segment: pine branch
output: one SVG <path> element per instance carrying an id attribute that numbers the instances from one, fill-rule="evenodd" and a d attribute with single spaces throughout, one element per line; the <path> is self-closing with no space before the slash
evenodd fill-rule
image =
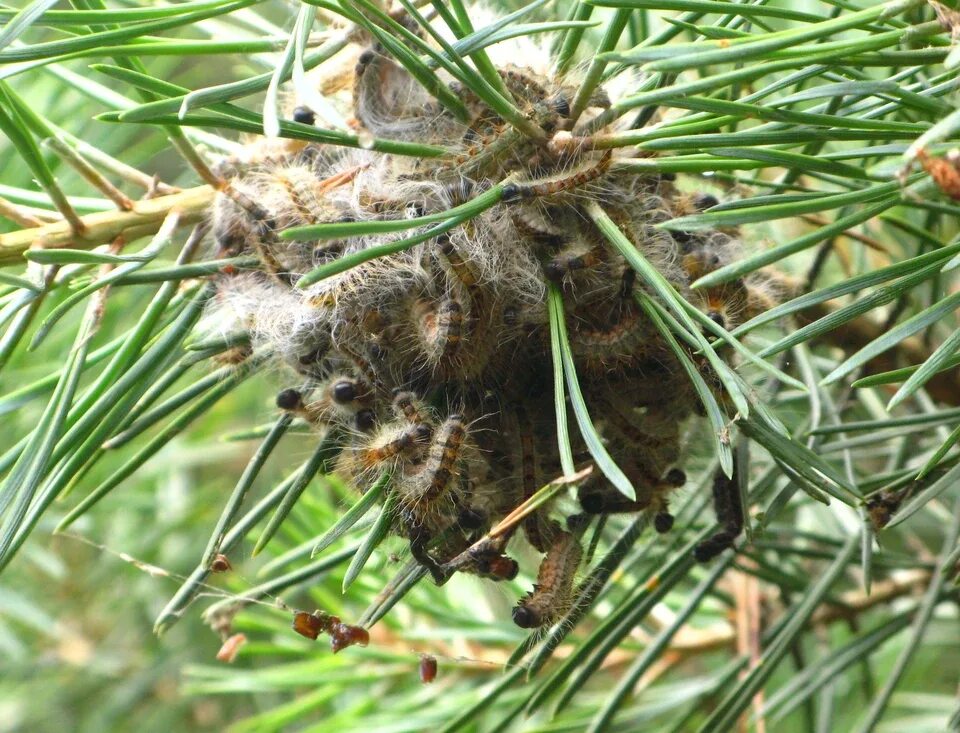
<path id="1" fill-rule="evenodd" d="M 88 249 L 120 239 L 129 242 L 157 233 L 164 221 L 171 212 L 179 213 L 179 226 L 191 226 L 202 221 L 209 209 L 215 193 L 211 186 L 205 185 L 165 196 L 133 202 L 130 211 L 113 211 L 90 214 L 79 218 L 82 228 L 82 235 L 76 234 L 69 223 L 57 222 L 0 235 L 0 266 L 10 266 L 22 263 L 22 256 L 30 247 L 54 248 L 73 247 Z"/>

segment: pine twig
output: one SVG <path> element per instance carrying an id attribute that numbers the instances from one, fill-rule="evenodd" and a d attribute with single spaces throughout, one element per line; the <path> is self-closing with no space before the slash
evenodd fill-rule
<path id="1" fill-rule="evenodd" d="M 68 222 L 57 222 L 41 226 L 0 235 L 0 266 L 8 266 L 22 263 L 22 254 L 33 245 L 45 248 L 73 247 L 87 249 L 115 241 L 119 236 L 128 242 L 138 238 L 155 234 L 171 211 L 177 208 L 180 212 L 179 226 L 188 226 L 200 222 L 208 210 L 215 195 L 214 187 L 204 185 L 166 196 L 134 202 L 132 210 L 99 212 L 80 217 L 84 228 L 83 236 L 77 236 Z"/>

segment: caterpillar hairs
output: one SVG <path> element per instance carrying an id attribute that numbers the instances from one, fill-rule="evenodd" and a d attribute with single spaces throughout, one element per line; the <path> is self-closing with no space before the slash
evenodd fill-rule
<path id="1" fill-rule="evenodd" d="M 755 275 L 700 292 L 690 282 L 739 258 L 741 246 L 735 231 L 671 231 L 658 226 L 680 215 L 702 211 L 718 203 L 711 195 L 683 196 L 669 175 L 631 173 L 612 152 L 576 142 L 585 124 L 595 136 L 612 130 L 596 122 L 610 102 L 606 92 L 595 93 L 576 128 L 570 113 L 576 89 L 571 79 L 506 62 L 496 65 L 502 85 L 526 120 L 549 136 L 546 142 L 517 134 L 510 121 L 455 81 L 447 86 L 468 112 L 462 120 L 423 88 L 377 41 L 358 46 L 352 82 L 339 84 L 351 97 L 343 114 L 362 140 L 413 141 L 446 149 L 447 155 L 422 158 L 313 143 L 286 146 L 256 142 L 227 166 L 231 177 L 210 213 L 215 245 L 221 253 L 253 255 L 261 264 L 260 271 L 223 275 L 216 304 L 218 324 L 231 319 L 252 333 L 255 349 L 273 351 L 308 390 L 287 389 L 278 394 L 277 405 L 327 434 L 343 436 L 338 468 L 362 493 L 386 474 L 392 533 L 409 541 L 411 554 L 441 584 L 457 571 L 503 581 L 517 575 L 517 563 L 507 552 L 520 533 L 543 557 L 535 586 L 512 611 L 515 623 L 529 629 L 554 623 L 575 604 L 574 583 L 582 557 L 580 538 L 554 503 L 542 506 L 494 541 L 482 541 L 488 531 L 547 482 L 563 473 L 557 437 L 548 289 L 560 292 L 573 362 L 605 448 L 632 484 L 637 498 L 629 501 L 597 470 L 576 491 L 585 516 L 646 511 L 658 532 L 670 531 L 669 495 L 687 481 L 682 465 L 687 422 L 698 417 L 699 399 L 677 356 L 641 307 L 636 296 L 655 297 L 587 213 L 598 205 L 678 294 L 726 330 L 776 303 L 783 289 L 773 277 Z M 375 248 L 397 244 L 399 236 L 387 226 L 369 226 L 370 233 L 320 239 L 287 239 L 284 230 L 317 224 L 442 221 L 442 214 L 497 188 L 495 204 L 437 233 L 411 222 L 418 243 L 372 258 Z M 723 531 L 698 548 L 697 559 L 708 560 L 734 543 L 744 522 L 731 497 L 735 481 L 718 478 L 713 486 Z M 305 274 L 347 257 L 363 261 L 303 288 Z M 722 404 L 725 398 L 709 365 L 691 350 L 690 357 Z M 579 469 L 591 461 L 586 441 L 571 435 L 573 455 Z M 302 106 L 290 113 L 301 123 L 312 124 L 315 116 Z"/>

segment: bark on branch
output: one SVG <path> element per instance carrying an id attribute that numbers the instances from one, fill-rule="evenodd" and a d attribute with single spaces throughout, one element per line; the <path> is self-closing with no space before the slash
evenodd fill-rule
<path id="1" fill-rule="evenodd" d="M 100 245 L 113 242 L 120 238 L 127 242 L 156 233 L 170 212 L 176 209 L 180 211 L 179 226 L 189 226 L 199 222 L 211 206 L 215 193 L 215 189 L 207 184 L 166 196 L 135 201 L 130 211 L 108 211 L 93 213 L 80 218 L 85 228 L 81 236 L 76 235 L 68 222 L 62 221 L 0 235 L 0 267 L 22 264 L 24 252 L 34 246 L 45 248 L 60 248 L 68 246 L 81 249 L 90 249 Z"/>

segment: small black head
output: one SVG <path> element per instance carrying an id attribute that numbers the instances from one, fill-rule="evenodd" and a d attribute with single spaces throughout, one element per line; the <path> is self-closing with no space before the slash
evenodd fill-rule
<path id="1" fill-rule="evenodd" d="M 443 254 L 448 256 L 454 254 L 455 248 L 448 235 L 440 235 L 436 240 L 439 251 Z"/>
<path id="2" fill-rule="evenodd" d="M 709 562 L 723 552 L 733 546 L 734 537 L 724 532 L 721 532 L 699 543 L 694 549 L 694 557 L 697 562 L 704 563 Z"/>
<path id="3" fill-rule="evenodd" d="M 677 468 L 673 468 L 665 475 L 665 481 L 670 485 L 676 487 L 682 487 L 686 482 L 687 478 L 685 472 Z"/>
<path id="4" fill-rule="evenodd" d="M 606 504 L 601 494 L 597 493 L 587 494 L 579 496 L 579 501 L 585 513 L 593 515 L 600 514 L 604 512 Z"/>
<path id="5" fill-rule="evenodd" d="M 709 561 L 718 554 L 712 546 L 705 542 L 696 546 L 694 550 L 694 558 L 699 563 L 705 563 Z"/>
<path id="6" fill-rule="evenodd" d="M 294 109 L 292 117 L 294 122 L 309 125 L 314 125 L 316 118 L 315 113 L 309 108 L 305 106 L 299 106 Z"/>
<path id="7" fill-rule="evenodd" d="M 283 390 L 276 395 L 276 406 L 283 410 L 293 410 L 302 406 L 302 394 L 296 389 L 289 388 Z"/>
<path id="8" fill-rule="evenodd" d="M 658 512 L 654 518 L 654 529 L 659 534 L 664 534 L 670 531 L 674 523 L 674 517 L 667 512 Z"/>
<path id="9" fill-rule="evenodd" d="M 708 318 L 716 324 L 722 328 L 726 328 L 726 320 L 724 316 L 720 311 L 712 310 L 707 313 Z"/>
<path id="10" fill-rule="evenodd" d="M 358 412 L 355 417 L 355 422 L 356 428 L 362 432 L 369 432 L 373 430 L 376 424 L 376 417 L 374 411 L 369 409 L 365 409 Z"/>
<path id="11" fill-rule="evenodd" d="M 339 404 L 346 404 L 353 401 L 357 398 L 357 390 L 354 382 L 347 380 L 340 380 L 332 385 L 331 391 L 331 395 L 334 401 Z"/>
<path id="12" fill-rule="evenodd" d="M 569 101 L 566 95 L 562 93 L 559 93 L 550 100 L 550 107 L 559 115 L 565 118 L 570 116 L 570 106 Z"/>
<path id="13" fill-rule="evenodd" d="M 217 251 L 218 256 L 229 257 L 234 257 L 241 253 L 246 247 L 246 242 L 243 236 L 233 231 L 221 232 L 216 235 Z"/>
<path id="14" fill-rule="evenodd" d="M 526 606 L 521 605 L 514 608 L 512 612 L 512 617 L 514 622 L 518 627 L 527 629 L 531 628 L 535 628 L 541 625 L 541 620 L 537 614 Z"/>
<path id="15" fill-rule="evenodd" d="M 503 203 L 511 203 L 516 202 L 522 199 L 524 190 L 522 187 L 514 183 L 507 183 L 502 186 L 501 199 Z"/>
<path id="16" fill-rule="evenodd" d="M 700 193 L 694 196 L 692 202 L 695 208 L 699 211 L 704 211 L 718 205 L 719 201 L 716 197 L 710 194 Z"/>

